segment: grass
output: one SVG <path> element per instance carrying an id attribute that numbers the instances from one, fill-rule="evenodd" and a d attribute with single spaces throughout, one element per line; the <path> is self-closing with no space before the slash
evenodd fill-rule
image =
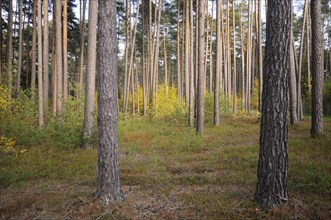
<path id="1" fill-rule="evenodd" d="M 11 155 L 0 155 L 0 219 L 29 219 L 35 218 L 46 219 L 53 218 L 60 219 L 72 218 L 77 219 L 184 219 L 254 219 L 258 218 L 279 219 L 291 219 L 295 218 L 310 219 L 329 219 L 331 207 L 331 120 L 325 120 L 325 136 L 315 139 L 310 139 L 310 121 L 306 119 L 296 126 L 290 127 L 289 132 L 289 204 L 270 210 L 263 210 L 252 201 L 256 182 L 256 172 L 258 156 L 259 122 L 256 118 L 248 116 L 235 117 L 228 116 L 223 118 L 220 127 L 207 127 L 203 136 L 196 135 L 194 131 L 182 125 L 174 125 L 161 120 L 137 118 L 135 119 L 127 118 L 119 120 L 119 149 L 121 185 L 127 200 L 105 207 L 94 198 L 97 155 L 97 150 L 65 149 L 54 146 L 35 146 L 28 148 L 26 153 L 17 156 Z"/>

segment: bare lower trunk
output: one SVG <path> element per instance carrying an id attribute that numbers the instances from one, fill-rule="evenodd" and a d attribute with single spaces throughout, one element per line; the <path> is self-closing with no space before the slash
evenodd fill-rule
<path id="1" fill-rule="evenodd" d="M 49 66 L 48 68 L 49 62 L 49 57 L 48 59 L 49 51 L 49 47 L 48 24 L 48 0 L 44 0 L 44 20 L 43 39 L 43 84 L 44 82 L 43 91 L 43 100 L 45 104 L 44 107 L 45 112 L 47 113 L 48 109 L 49 86 Z"/>
<path id="2" fill-rule="evenodd" d="M 42 60 L 42 16 L 42 12 L 41 1 L 39 0 L 38 3 L 38 116 L 39 126 L 42 127 L 44 126 L 43 106 L 44 105 L 43 98 L 43 79 Z"/>
<path id="3" fill-rule="evenodd" d="M 205 20 L 205 0 L 199 0 L 199 4 L 198 25 L 198 30 L 199 28 L 198 35 L 199 40 L 198 47 L 198 72 L 197 93 L 197 109 L 196 126 L 196 130 L 199 134 L 204 132 L 204 93 L 205 87 L 204 89 L 205 82 L 204 61 L 204 45 L 205 43 L 204 38 L 205 30 L 204 26 Z"/>
<path id="4" fill-rule="evenodd" d="M 256 201 L 263 206 L 274 207 L 286 203 L 288 199 L 288 143 L 288 121 L 287 117 L 288 105 L 288 80 L 287 78 L 290 73 L 291 27 L 291 0 L 280 1 L 268 0 L 267 25 L 266 48 L 266 63 L 263 82 L 270 82 L 263 84 L 262 112 L 260 136 L 260 149 L 257 176 L 258 178 L 255 195 Z"/>
<path id="5" fill-rule="evenodd" d="M 312 33 L 312 118 L 311 133 L 312 137 L 316 137 L 323 134 L 323 83 L 324 79 L 323 72 L 323 38 L 322 27 L 321 11 L 320 0 L 311 0 L 311 19 L 312 25 L 311 23 Z"/>
<path id="6" fill-rule="evenodd" d="M 101 0 L 103 1 L 99 1 L 98 28 L 98 66 L 99 75 L 98 80 L 98 133 L 99 137 L 98 152 L 97 188 L 97 197 L 101 199 L 103 203 L 107 205 L 113 202 L 120 200 L 124 198 L 120 185 L 118 161 L 118 147 L 117 124 L 118 111 L 117 104 L 118 95 L 117 84 L 117 64 L 116 23 L 116 1 Z"/>
<path id="7" fill-rule="evenodd" d="M 56 78 L 56 85 L 57 89 L 56 94 L 56 114 L 59 119 L 60 115 L 61 117 L 63 105 L 62 107 L 63 91 L 63 85 L 62 64 L 62 39 L 61 18 L 62 6 L 61 1 L 56 1 L 55 4 L 55 14 L 56 12 L 55 21 L 56 25 L 55 34 L 55 52 L 56 60 L 55 58 Z"/>
<path id="8" fill-rule="evenodd" d="M 83 143 L 83 148 L 93 148 L 93 142 L 92 138 L 94 121 L 94 105 L 95 83 L 96 59 L 96 50 L 97 42 L 96 44 L 97 30 L 97 16 L 98 10 L 97 12 L 98 2 L 96 1 L 89 1 L 89 12 L 88 35 L 87 58 L 86 88 L 86 94 L 84 114 L 84 120 Z"/>

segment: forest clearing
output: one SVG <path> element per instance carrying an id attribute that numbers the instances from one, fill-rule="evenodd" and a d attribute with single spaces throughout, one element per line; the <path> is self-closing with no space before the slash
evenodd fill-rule
<path id="1" fill-rule="evenodd" d="M 275 219 L 329 219 L 331 207 L 331 147 L 331 119 L 325 119 L 325 136 L 319 139 L 310 139 L 309 119 L 305 119 L 300 125 L 289 128 L 289 204 L 268 210 L 261 209 L 253 200 L 256 181 L 256 169 L 258 157 L 259 120 L 252 116 L 228 116 L 221 119 L 221 127 L 207 126 L 204 137 L 198 136 L 187 127 L 166 122 L 140 118 L 133 119 L 123 118 L 119 119 L 119 155 L 120 177 L 125 200 L 108 206 L 102 206 L 95 197 L 97 153 L 96 149 L 60 149 L 46 144 L 29 148 L 24 154 L 17 156 L 7 156 L 0 161 L 1 202 L 0 207 L 1 219 L 167 219 L 256 219 L 260 218 Z"/>

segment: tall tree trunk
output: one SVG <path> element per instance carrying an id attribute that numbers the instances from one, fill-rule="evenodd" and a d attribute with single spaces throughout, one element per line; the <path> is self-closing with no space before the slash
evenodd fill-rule
<path id="1" fill-rule="evenodd" d="M 311 0 L 311 18 L 312 40 L 312 100 L 312 112 L 311 129 L 311 133 L 312 137 L 316 137 L 323 134 L 323 83 L 324 79 L 323 72 L 323 38 L 321 12 L 321 7 L 320 0 Z"/>
<path id="2" fill-rule="evenodd" d="M 182 103 L 182 94 L 181 92 L 182 90 L 181 86 L 182 82 L 181 77 L 181 55 L 180 50 L 181 52 L 180 43 L 180 7 L 180 0 L 178 0 L 177 17 L 177 91 L 180 103 Z"/>
<path id="3" fill-rule="evenodd" d="M 7 36 L 8 34 L 7 40 L 8 38 L 7 47 L 7 64 L 8 82 L 8 96 L 10 100 L 12 96 L 12 87 L 13 81 L 12 70 L 13 52 L 13 45 L 12 47 L 13 42 L 13 38 L 12 36 L 13 32 L 12 28 L 13 24 L 13 15 L 12 17 L 13 12 L 13 8 L 12 1 L 14 0 L 9 0 L 9 4 L 8 21 L 8 25 Z"/>
<path id="4" fill-rule="evenodd" d="M 138 19 L 140 4 L 140 0 L 138 0 L 138 3 L 136 13 L 135 24 L 134 28 L 133 39 L 130 38 L 131 42 L 130 41 L 131 49 L 130 60 L 128 74 L 127 78 L 127 82 L 125 82 L 126 86 L 126 92 L 125 90 L 126 95 L 124 96 L 126 99 L 124 102 L 124 112 L 127 112 L 129 96 L 130 86 L 130 81 L 133 82 L 132 78 L 134 74 L 134 56 L 136 41 L 136 35 L 137 29 Z M 131 91 L 133 92 L 132 88 Z M 133 96 L 132 97 L 133 99 Z"/>
<path id="5" fill-rule="evenodd" d="M 113 42 L 117 42 L 116 33 L 117 26 L 116 23 L 116 1 L 101 0 L 99 1 L 98 28 L 98 68 L 99 72 L 98 83 L 98 133 L 99 137 L 98 150 L 97 189 L 97 197 L 101 199 L 106 205 L 124 198 L 120 185 L 118 161 L 118 147 L 117 124 L 117 119 L 118 115 L 117 108 L 118 91 L 117 78 L 117 44 Z"/>
<path id="6" fill-rule="evenodd" d="M 288 198 L 287 186 L 288 174 L 288 121 L 287 117 L 288 105 L 288 80 L 287 78 L 290 73 L 291 27 L 291 0 L 269 0 L 268 3 L 266 41 L 266 69 L 264 70 L 262 107 L 262 114 L 260 136 L 260 150 L 257 175 L 258 179 L 255 195 L 256 201 L 263 206 L 274 207 L 287 202 Z"/>
<path id="7" fill-rule="evenodd" d="M 89 0 L 89 8 L 88 35 L 87 58 L 87 62 L 86 85 L 86 94 L 84 114 L 84 120 L 83 143 L 83 148 L 92 148 L 93 146 L 92 138 L 94 121 L 94 105 L 95 83 L 96 61 L 96 50 L 97 42 L 96 44 L 97 32 L 97 27 L 98 1 Z"/>
<path id="8" fill-rule="evenodd" d="M 55 4 L 55 26 L 56 24 L 55 33 L 55 54 L 56 58 L 55 60 L 56 80 L 56 85 L 57 89 L 56 94 L 57 99 L 56 100 L 56 113 L 58 117 L 58 119 L 61 115 L 63 106 L 62 107 L 63 91 L 63 85 L 62 64 L 62 37 L 61 18 L 62 6 L 61 1 L 56 1 Z"/>
<path id="9" fill-rule="evenodd" d="M 291 125 L 297 124 L 298 123 L 297 110 L 297 92 L 296 77 L 295 60 L 294 53 L 295 55 L 294 41 L 293 36 L 293 32 L 292 30 L 291 39 L 291 49 L 290 54 L 291 70 L 289 76 L 289 87 L 290 109 L 290 119 Z"/>
<path id="10" fill-rule="evenodd" d="M 44 82 L 43 90 L 44 94 L 43 95 L 43 99 L 45 104 L 44 107 L 44 111 L 47 112 L 48 110 L 49 87 L 49 32 L 48 27 L 49 29 L 48 14 L 48 0 L 44 0 L 44 19 L 43 38 L 43 84 Z"/>
<path id="11" fill-rule="evenodd" d="M 204 61 L 204 49 L 205 43 L 204 39 L 205 29 L 204 25 L 205 21 L 205 0 L 199 0 L 199 4 L 198 25 L 198 30 L 199 28 L 198 35 L 199 40 L 198 43 L 198 72 L 197 93 L 197 111 L 196 128 L 196 132 L 201 133 L 205 132 L 204 131 L 204 93 L 205 87 L 204 89 L 205 82 Z"/>
<path id="12" fill-rule="evenodd" d="M 193 128 L 194 126 L 194 68 L 194 59 L 193 54 L 194 52 L 193 45 L 193 1 L 191 0 L 189 2 L 189 37 L 190 35 L 189 42 L 189 58 L 188 56 L 189 64 L 189 122 L 190 128 Z"/>
<path id="13" fill-rule="evenodd" d="M 54 118 L 56 116 L 57 96 L 57 79 L 56 62 L 55 45 L 56 37 L 55 39 L 56 31 L 55 27 L 56 25 L 56 4 L 53 4 L 53 15 L 52 34 L 52 110 Z"/>
<path id="14" fill-rule="evenodd" d="M 211 1 L 212 5 L 211 15 L 210 30 L 210 49 L 209 53 L 210 53 L 209 59 L 210 63 L 209 76 L 209 93 L 211 94 L 213 90 L 213 25 L 214 7 L 214 3 L 212 2 Z"/>
<path id="15" fill-rule="evenodd" d="M 262 97 L 263 79 L 263 58 L 262 39 L 262 20 L 261 16 L 262 10 L 262 5 L 260 0 L 258 0 L 258 50 L 259 68 L 259 107 L 259 112 L 261 112 L 262 108 Z"/>
<path id="16" fill-rule="evenodd" d="M 190 72 L 189 68 L 190 68 L 189 64 L 190 64 L 189 58 L 190 48 L 190 32 L 189 7 L 190 9 L 189 1 L 191 0 L 185 0 L 185 62 L 185 100 L 187 105 L 189 102 L 189 76 Z"/>
<path id="17" fill-rule="evenodd" d="M 217 20 L 216 41 L 216 63 L 215 70 L 214 91 L 214 124 L 215 126 L 219 126 L 220 122 L 220 105 L 219 107 L 220 101 L 220 79 L 222 71 L 222 40 L 221 36 L 222 24 L 222 19 L 221 15 L 222 11 L 222 3 L 221 1 L 217 1 L 217 14 L 216 12 Z"/>
<path id="18" fill-rule="evenodd" d="M 252 60 L 251 58 L 252 54 L 251 45 L 252 44 L 251 37 L 251 32 L 252 34 L 251 27 L 251 18 L 250 1 L 248 1 L 248 25 L 247 44 L 247 62 L 246 67 L 247 71 L 246 76 L 246 109 L 249 113 L 250 111 L 250 105 L 251 87 L 251 64 Z"/>
<path id="19" fill-rule="evenodd" d="M 68 0 L 64 0 L 63 3 L 63 43 L 62 41 L 63 45 L 63 100 L 66 101 L 68 97 L 68 67 L 67 48 L 67 31 L 68 15 L 67 8 Z M 82 87 L 81 89 L 83 89 Z"/>
<path id="20" fill-rule="evenodd" d="M 233 114 L 235 114 L 237 110 L 236 105 L 237 87 L 237 80 L 236 75 L 237 77 L 236 68 L 236 39 L 235 22 L 235 1 L 233 1 L 232 4 L 232 17 L 233 35 L 233 73 L 232 77 L 233 81 Z"/>
<path id="21" fill-rule="evenodd" d="M 44 105 L 43 98 L 43 79 L 42 60 L 42 35 L 42 13 L 41 0 L 38 0 L 38 116 L 39 126 L 42 127 L 44 126 L 43 105 Z"/>
<path id="22" fill-rule="evenodd" d="M 241 0 L 240 9 L 240 29 L 241 47 L 241 110 L 243 111 L 245 108 L 245 96 L 246 98 L 245 91 L 245 64 L 244 39 L 244 34 L 242 21 L 243 11 L 242 13 L 243 3 L 244 5 L 243 0 Z M 260 75 L 263 76 L 263 74 Z M 262 97 L 262 94 L 261 95 Z M 261 110 L 260 111 L 261 113 Z"/>
<path id="23" fill-rule="evenodd" d="M 79 80 L 79 84 L 80 88 L 78 89 L 83 89 L 84 73 L 83 66 L 84 68 L 84 59 L 85 41 L 85 20 L 86 2 L 88 0 L 80 0 L 81 14 L 80 19 L 81 17 L 80 26 L 80 48 L 79 63 L 78 76 Z"/>
<path id="24" fill-rule="evenodd" d="M 301 31 L 300 43 L 299 58 L 299 66 L 297 78 L 297 83 L 296 81 L 297 87 L 297 110 L 298 120 L 299 120 L 303 119 L 301 117 L 302 113 L 301 111 L 302 107 L 301 88 L 301 79 L 302 69 L 303 51 L 304 39 L 305 31 L 305 27 L 306 23 L 308 24 L 307 18 L 308 16 L 308 4 L 307 0 L 305 0 L 304 5 L 304 10 L 302 26 Z M 308 34 L 308 30 L 307 33 L 307 40 L 309 39 Z M 310 45 L 306 48 L 309 50 Z"/>
<path id="25" fill-rule="evenodd" d="M 128 6 L 129 2 L 130 1 L 126 0 L 125 9 L 125 50 L 124 73 L 124 81 L 123 86 L 124 84 L 123 101 L 123 112 L 126 113 L 127 111 L 127 104 L 128 106 L 127 99 L 127 90 L 128 72 L 128 57 L 129 49 L 128 51 L 129 45 L 129 13 Z"/>
<path id="26" fill-rule="evenodd" d="M 34 96 L 35 87 L 36 75 L 36 44 L 37 32 L 36 25 L 37 7 L 37 1 L 34 1 L 33 4 L 33 23 L 32 40 L 32 51 L 31 62 L 32 66 L 31 73 L 31 85 L 32 95 Z"/>
<path id="27" fill-rule="evenodd" d="M 19 43 L 18 60 L 17 78 L 16 89 L 17 96 L 20 90 L 21 79 L 22 65 L 23 47 L 23 31 L 22 33 L 23 27 L 23 0 L 19 0 L 19 37 Z"/>

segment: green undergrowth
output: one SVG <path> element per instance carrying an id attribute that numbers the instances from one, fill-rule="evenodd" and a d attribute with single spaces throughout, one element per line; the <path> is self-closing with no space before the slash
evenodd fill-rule
<path id="1" fill-rule="evenodd" d="M 120 176 L 123 187 L 138 187 L 138 192 L 151 190 L 162 196 L 166 196 L 176 191 L 176 198 L 188 205 L 190 212 L 205 218 L 216 218 L 220 216 L 239 218 L 291 218 L 295 215 L 290 207 L 296 207 L 295 201 L 300 201 L 304 207 L 300 215 L 304 217 L 313 217 L 308 213 L 321 213 L 331 201 L 329 196 L 331 192 L 331 176 L 330 121 L 325 120 L 325 135 L 316 139 L 310 139 L 310 122 L 305 120 L 289 129 L 289 205 L 271 212 L 267 212 L 259 208 L 252 200 L 256 182 L 256 172 L 259 149 L 259 122 L 256 117 L 240 116 L 228 116 L 222 118 L 221 125 L 217 127 L 210 126 L 206 128 L 204 135 L 197 135 L 194 130 L 182 125 L 174 125 L 168 121 L 140 117 L 134 118 L 124 117 L 119 120 L 119 142 Z M 97 149 L 86 150 L 77 148 L 69 149 L 44 144 L 30 146 L 25 153 L 17 155 L 5 154 L 0 157 L 0 184 L 2 191 L 9 187 L 20 189 L 31 186 L 35 186 L 41 194 L 52 190 L 52 185 L 68 183 L 81 187 L 88 187 L 90 193 L 94 192 L 96 175 Z M 53 203 L 63 201 L 56 197 Z M 77 194 L 85 195 L 84 191 Z M 316 217 L 323 218 L 323 214 Z"/>

